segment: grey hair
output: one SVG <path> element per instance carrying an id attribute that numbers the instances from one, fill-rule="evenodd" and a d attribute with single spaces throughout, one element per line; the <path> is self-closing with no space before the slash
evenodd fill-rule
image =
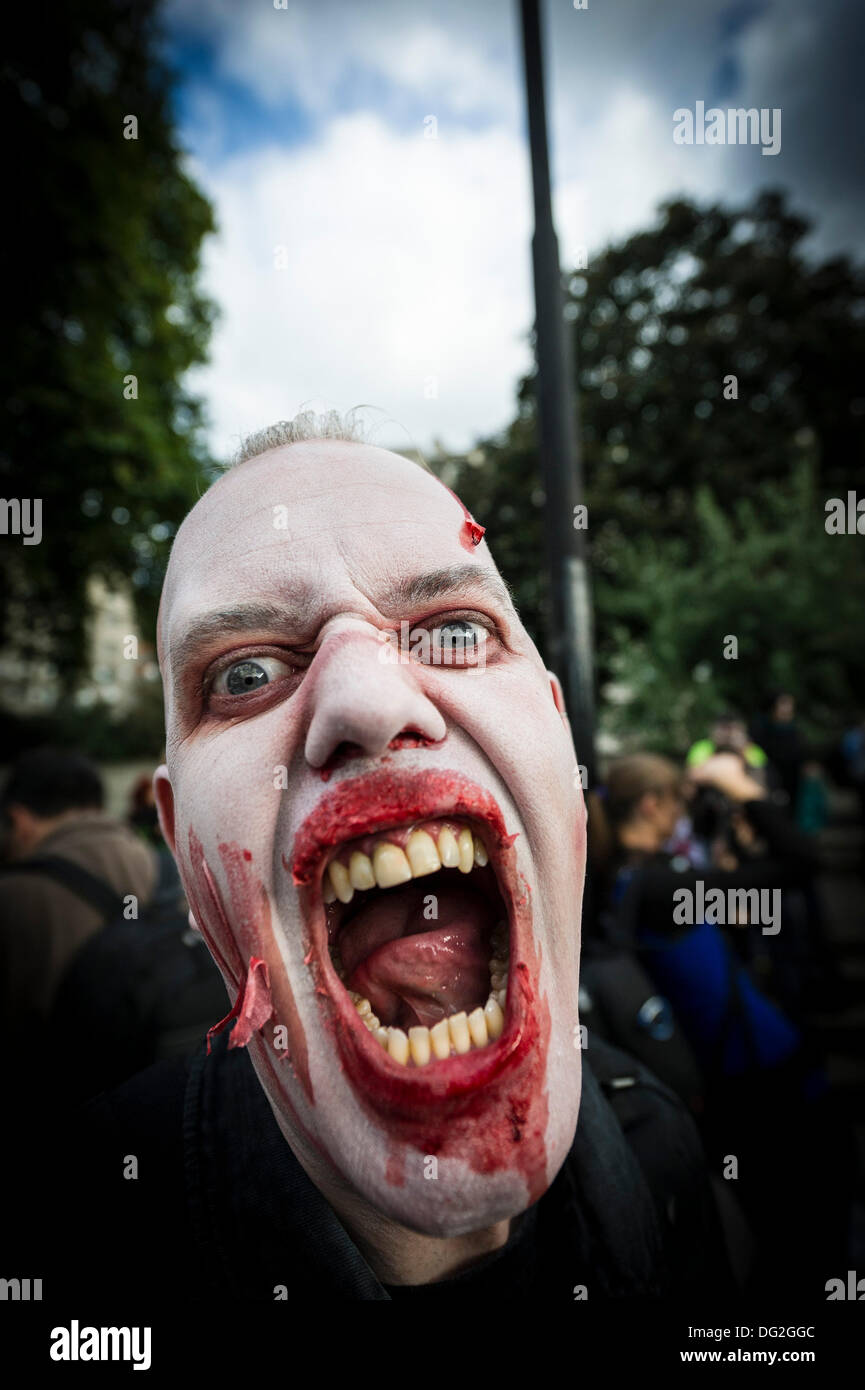
<path id="1" fill-rule="evenodd" d="M 312 440 L 329 440 L 353 443 L 370 443 L 367 424 L 357 413 L 364 407 L 355 407 L 343 414 L 334 409 L 318 414 L 312 410 L 301 411 L 293 419 L 280 421 L 244 437 L 229 466 L 233 467 L 274 449 Z M 427 471 L 432 471 L 417 451 L 417 457 L 408 459 Z"/>

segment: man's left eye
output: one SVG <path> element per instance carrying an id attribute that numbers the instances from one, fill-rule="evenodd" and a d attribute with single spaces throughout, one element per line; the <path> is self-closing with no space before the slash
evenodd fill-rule
<path id="1" fill-rule="evenodd" d="M 445 653 L 451 653 L 456 656 L 475 654 L 488 639 L 488 630 L 481 624 L 467 619 L 454 619 L 438 625 L 430 629 L 431 640 L 433 649 Z"/>
<path id="2" fill-rule="evenodd" d="M 227 667 L 216 676 L 212 689 L 214 694 L 230 695 L 235 696 L 251 693 L 270 683 L 271 679 L 291 670 L 287 664 L 275 658 L 262 656 L 257 658 L 246 658 Z"/>

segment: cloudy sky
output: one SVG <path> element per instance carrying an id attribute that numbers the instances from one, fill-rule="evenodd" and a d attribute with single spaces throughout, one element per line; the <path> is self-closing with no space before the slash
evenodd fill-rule
<path id="1" fill-rule="evenodd" d="M 214 203 L 220 231 L 206 248 L 204 284 L 223 309 L 209 364 L 192 378 L 209 409 L 215 455 L 230 455 L 242 434 L 305 408 L 375 406 L 379 443 L 463 449 L 513 417 L 515 384 L 530 365 L 528 336 L 533 312 L 530 259 L 531 205 L 517 0 L 276 0 L 166 0 L 164 15 L 169 57 L 181 76 L 176 112 L 193 174 Z M 760 186 L 784 186 L 815 221 L 814 252 L 861 251 L 865 202 L 863 104 L 859 96 L 865 10 L 854 0 L 592 0 L 580 11 L 568 0 L 545 0 L 544 13 L 554 203 L 563 265 L 654 220 L 657 202 L 678 192 L 703 199 L 745 200 Z M 759 146 L 675 144 L 672 112 L 697 104 L 782 109 L 780 154 L 764 156 Z"/>

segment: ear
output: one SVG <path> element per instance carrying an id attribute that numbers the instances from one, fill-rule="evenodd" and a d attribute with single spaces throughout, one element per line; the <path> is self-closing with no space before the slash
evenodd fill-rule
<path id="1" fill-rule="evenodd" d="M 168 770 L 165 765 L 161 765 L 154 773 L 153 782 L 154 793 L 162 834 L 172 853 L 176 859 L 175 840 L 175 823 L 173 791 L 170 780 Z"/>
<path id="2" fill-rule="evenodd" d="M 554 672 L 548 670 L 547 673 L 550 683 L 553 699 L 557 710 L 565 722 L 568 723 L 568 717 L 564 699 L 564 695 L 560 680 Z"/>
<path id="3" fill-rule="evenodd" d="M 577 759 L 577 755 L 570 723 L 567 711 L 561 682 L 554 672 L 547 670 L 547 676 L 549 680 L 553 701 L 560 716 L 574 754 L 575 762 Z"/>

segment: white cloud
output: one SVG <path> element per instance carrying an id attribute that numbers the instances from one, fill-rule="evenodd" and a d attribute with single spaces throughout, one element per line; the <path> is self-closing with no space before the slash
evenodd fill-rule
<path id="1" fill-rule="evenodd" d="M 433 10 L 415 0 L 379 0 L 368 6 L 333 0 L 289 0 L 289 10 L 225 0 L 171 0 L 167 13 L 177 32 L 205 36 L 216 53 L 216 72 L 245 88 L 269 112 L 258 147 L 224 158 L 227 115 L 206 78 L 199 76 L 186 92 L 198 178 L 215 203 L 221 234 L 206 255 L 207 284 L 224 311 L 212 345 L 212 365 L 196 374 L 214 423 L 213 449 L 225 456 L 241 434 L 312 403 L 343 408 L 368 401 L 399 424 L 380 427 L 383 443 L 406 437 L 426 448 L 436 436 L 461 449 L 513 419 L 517 379 L 531 366 L 527 335 L 533 320 L 530 249 L 531 203 L 517 9 L 486 1 L 440 0 Z M 622 0 L 615 8 L 547 5 L 548 96 L 557 223 L 563 264 L 651 223 L 659 200 L 675 195 L 742 202 L 765 182 L 793 182 L 797 202 L 831 162 L 823 125 L 806 159 L 806 133 L 814 120 L 787 123 L 814 35 L 805 20 L 810 0 L 786 0 L 793 11 L 787 28 L 772 7 L 733 43 L 745 77 L 735 104 L 785 105 L 784 151 L 777 159 L 762 158 L 759 150 L 673 144 L 673 109 L 708 96 L 721 55 L 719 22 L 727 0 L 710 0 L 696 12 L 692 0 Z M 303 107 L 315 133 L 311 143 L 291 145 L 281 133 L 281 105 Z M 425 141 L 421 121 L 428 112 L 439 120 L 439 140 Z M 276 245 L 287 247 L 288 269 L 273 268 Z M 796 183 L 797 157 L 819 170 Z M 436 378 L 437 399 L 424 394 L 430 378 Z M 822 214 L 831 224 L 831 197 L 825 197 Z"/>
<path id="2" fill-rule="evenodd" d="M 217 71 L 245 88 L 267 107 L 277 108 L 289 101 L 315 116 L 326 117 L 343 106 L 351 90 L 370 92 L 370 78 L 380 83 L 374 97 L 383 107 L 392 98 L 406 96 L 433 101 L 432 111 L 452 110 L 462 115 L 514 109 L 514 95 L 509 62 L 511 15 L 508 8 L 494 3 L 477 3 L 468 10 L 456 0 L 439 0 L 434 10 L 414 0 L 377 0 L 373 6 L 337 0 L 288 0 L 284 10 L 264 1 L 237 4 L 237 0 L 209 0 L 203 10 L 199 0 L 169 0 L 164 9 L 170 26 L 177 32 L 205 33 L 216 52 Z"/>
<path id="3" fill-rule="evenodd" d="M 467 446 L 479 431 L 503 424 L 512 414 L 514 382 L 531 362 L 525 335 L 531 316 L 527 168 L 523 143 L 501 132 L 467 133 L 427 141 L 420 127 L 410 135 L 397 135 L 372 115 L 357 115 L 333 121 L 315 147 L 265 150 L 228 161 L 220 169 L 194 171 L 216 204 L 221 232 L 207 253 L 204 282 L 223 307 L 223 321 L 213 338 L 212 363 L 191 383 L 206 393 L 214 425 L 214 448 L 224 456 L 243 434 L 313 403 L 344 408 L 363 402 L 380 406 L 397 424 L 380 428 L 383 441 L 399 439 L 401 427 L 422 447 L 438 434 L 452 447 Z M 274 248 L 285 247 L 287 269 L 275 269 Z M 437 399 L 427 398 L 430 377 L 435 379 Z"/>
<path id="4" fill-rule="evenodd" d="M 627 85 L 610 91 L 601 116 L 583 127 L 578 151 L 560 160 L 563 174 L 556 190 L 555 203 L 562 264 L 574 264 L 578 247 L 586 246 L 590 252 L 653 222 L 659 200 L 686 188 L 689 196 L 698 198 L 718 192 L 724 174 L 718 147 L 703 147 L 697 151 L 672 143 L 672 111 L 655 97 Z"/>
<path id="5" fill-rule="evenodd" d="M 344 409 L 363 402 L 378 406 L 396 423 L 381 425 L 381 441 L 429 445 L 436 438 L 460 450 L 514 418 L 516 381 L 532 366 L 528 337 L 534 311 L 531 277 L 531 196 L 527 151 L 521 138 L 502 129 L 448 134 L 427 141 L 420 123 L 411 133 L 398 133 L 374 116 L 360 113 L 331 121 L 315 145 L 285 149 L 276 145 L 195 172 L 216 205 L 221 232 L 206 258 L 206 284 L 224 311 L 212 345 L 212 363 L 192 380 L 207 399 L 213 423 L 213 447 L 221 457 L 232 451 L 241 435 L 310 404 Z M 638 92 L 615 92 L 587 141 L 580 173 L 559 184 L 556 205 L 562 263 L 573 264 L 580 245 L 595 249 L 609 237 L 627 234 L 651 220 L 659 194 L 674 187 L 690 153 L 671 143 L 671 119 Z M 714 159 L 693 160 L 689 184 L 711 181 Z M 276 247 L 285 247 L 286 269 L 273 266 Z"/>

